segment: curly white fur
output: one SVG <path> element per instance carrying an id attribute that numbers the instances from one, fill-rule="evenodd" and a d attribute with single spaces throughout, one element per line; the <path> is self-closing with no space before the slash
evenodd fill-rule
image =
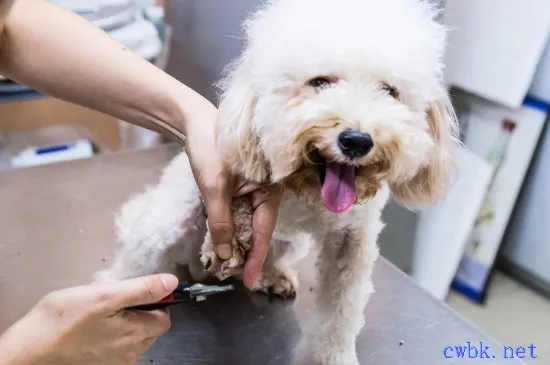
<path id="1" fill-rule="evenodd" d="M 283 183 L 286 188 L 269 256 L 257 288 L 286 296 L 295 293 L 297 283 L 291 265 L 307 254 L 311 239 L 320 247 L 316 314 L 306 330 L 297 364 L 358 365 L 354 340 L 364 324 L 363 310 L 373 290 L 371 272 L 378 253 L 376 241 L 383 226 L 379 216 L 390 194 L 409 207 L 432 202 L 444 195 L 453 163 L 450 149 L 456 140 L 457 124 L 442 77 L 446 29 L 436 21 L 437 11 L 427 0 L 270 0 L 251 16 L 245 24 L 247 44 L 242 56 L 232 64 L 221 84 L 222 92 L 218 124 L 218 141 L 233 172 L 260 183 Z M 174 271 L 177 265 L 189 264 L 191 273 L 198 278 L 205 274 L 198 260 L 206 233 L 206 215 L 186 155 L 182 152 L 165 170 L 159 184 L 127 203 L 117 221 L 120 244 L 113 267 L 96 275 L 98 281 L 120 279 L 163 271 Z M 357 203 L 343 213 L 332 213 L 321 203 L 319 162 L 316 158 L 355 167 Z M 337 143 L 339 133 L 351 129 L 371 134 L 374 144 L 369 154 L 352 160 L 343 154 Z M 246 202 L 241 201 L 235 219 L 241 229 L 234 242 L 244 255 L 250 232 L 250 212 Z M 202 254 L 203 263 L 213 264 L 208 258 L 215 259 L 207 238 Z M 315 88 L 310 81 L 322 77 L 326 87 Z M 231 269 L 243 264 L 239 258 Z"/>

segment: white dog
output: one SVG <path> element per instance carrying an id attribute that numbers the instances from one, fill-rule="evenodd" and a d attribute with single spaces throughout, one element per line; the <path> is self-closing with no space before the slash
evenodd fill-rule
<path id="1" fill-rule="evenodd" d="M 245 23 L 247 47 L 221 84 L 222 93 L 217 130 L 220 147 L 232 172 L 257 183 L 283 183 L 286 189 L 268 259 L 256 289 L 287 296 L 295 293 L 297 282 L 291 265 L 306 255 L 312 239 L 319 247 L 317 309 L 302 341 L 308 355 L 297 360 L 300 364 L 358 365 L 354 341 L 364 323 L 363 310 L 373 289 L 371 274 L 378 252 L 376 241 L 382 227 L 381 212 L 391 193 L 397 200 L 410 207 L 435 201 L 445 193 L 453 163 L 451 152 L 457 133 L 457 123 L 442 77 L 446 29 L 435 20 L 439 13 L 430 2 L 418 0 L 270 0 Z M 123 208 L 117 222 L 120 246 L 112 268 L 96 275 L 98 281 L 121 279 L 164 271 L 174 271 L 177 265 L 188 264 L 193 275 L 200 278 L 204 272 L 198 259 L 201 254 L 203 263 L 221 277 L 236 274 L 243 261 L 250 238 L 250 202 L 240 198 L 234 205 L 234 217 L 237 227 L 234 261 L 221 263 L 212 250 L 206 230 L 206 214 L 186 156 L 183 152 L 165 170 L 159 184 L 128 202 Z"/>

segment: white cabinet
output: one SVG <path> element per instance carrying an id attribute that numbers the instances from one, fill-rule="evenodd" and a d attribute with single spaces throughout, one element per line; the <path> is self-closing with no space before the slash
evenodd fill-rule
<path id="1" fill-rule="evenodd" d="M 512 108 L 520 107 L 529 89 L 550 32 L 550 1 L 546 0 L 446 0 L 447 23 L 451 28 L 447 58 L 447 67 L 446 78 L 448 83 L 487 99 Z"/>

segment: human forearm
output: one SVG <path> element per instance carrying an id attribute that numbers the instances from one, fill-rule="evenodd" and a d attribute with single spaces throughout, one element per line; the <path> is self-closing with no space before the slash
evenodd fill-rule
<path id="1" fill-rule="evenodd" d="M 76 15 L 44 0 L 16 0 L 7 18 L 0 42 L 0 73 L 16 81 L 53 96 L 101 111 L 121 119 L 144 127 L 171 134 L 183 141 L 186 128 L 186 122 L 203 109 L 213 107 L 205 99 L 153 65 L 135 55 L 98 28 Z"/>

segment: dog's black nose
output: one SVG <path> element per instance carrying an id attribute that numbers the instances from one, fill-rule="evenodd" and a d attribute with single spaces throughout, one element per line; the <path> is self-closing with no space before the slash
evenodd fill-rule
<path id="1" fill-rule="evenodd" d="M 374 145 L 373 139 L 370 134 L 365 133 L 355 130 L 350 130 L 340 133 L 338 141 L 339 147 L 343 154 L 351 158 L 359 158 L 367 155 Z"/>

